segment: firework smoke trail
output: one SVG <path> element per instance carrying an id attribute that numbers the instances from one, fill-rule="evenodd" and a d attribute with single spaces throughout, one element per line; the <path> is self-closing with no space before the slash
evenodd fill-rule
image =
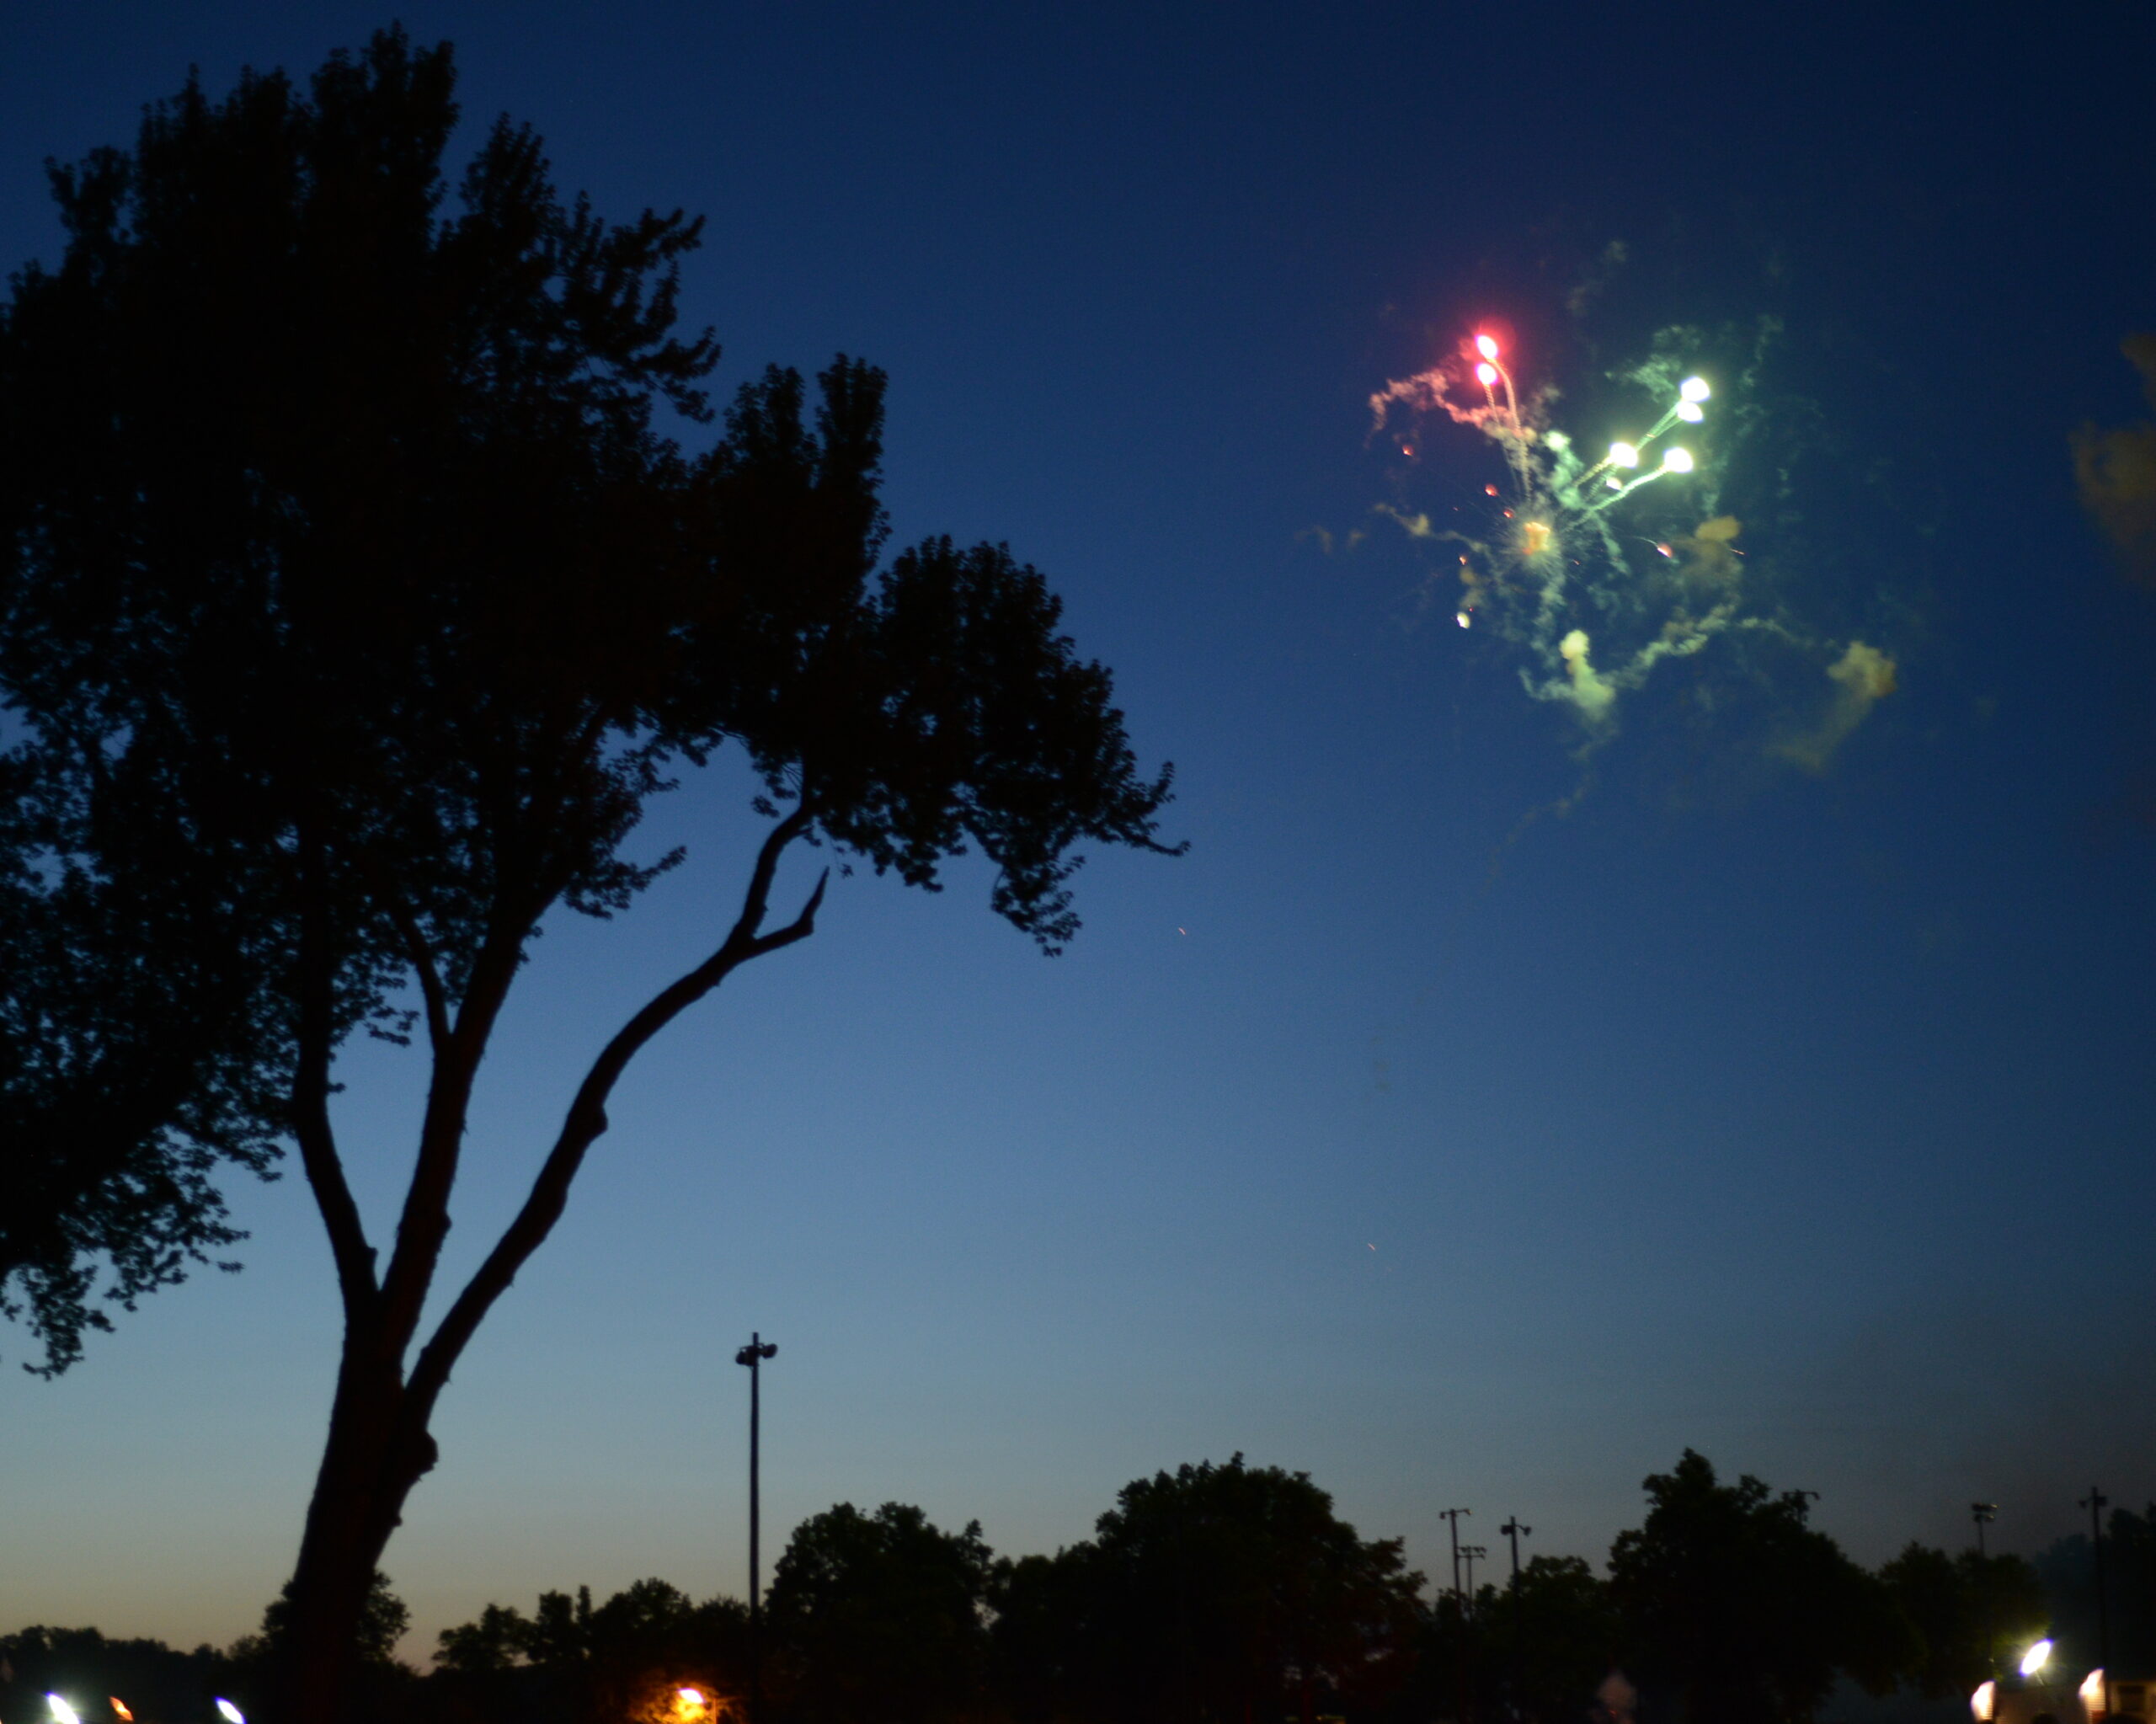
<path id="1" fill-rule="evenodd" d="M 1529 394 L 1524 408 L 1497 338 L 1480 332 L 1463 344 L 1456 359 L 1386 387 L 1371 398 L 1374 429 L 1384 429 L 1396 409 L 1419 415 L 1438 409 L 1498 442 L 1512 480 L 1508 494 L 1486 487 L 1500 504 L 1501 520 L 1487 539 L 1465 532 L 1437 533 L 1423 516 L 1395 515 L 1416 536 L 1457 541 L 1462 595 L 1455 621 L 1465 629 L 1487 608 L 1502 632 L 1527 643 L 1538 664 L 1522 678 L 1536 698 L 1567 702 L 1593 732 L 1611 723 L 1619 694 L 1639 686 L 1661 659 L 1691 654 L 1736 622 L 1734 522 L 1716 533 L 1646 536 L 1665 562 L 1675 562 L 1679 542 L 1692 575 L 1710 572 L 1730 590 L 1717 595 L 1710 581 L 1668 616 L 1656 635 L 1606 664 L 1597 663 L 1594 638 L 1617 614 L 1640 609 L 1641 584 L 1611 512 L 1649 484 L 1692 476 L 1699 465 L 1689 449 L 1672 444 L 1643 472 L 1643 455 L 1680 424 L 1700 424 L 1713 392 L 1705 378 L 1689 376 L 1672 388 L 1648 429 L 1634 440 L 1617 441 L 1592 465 L 1583 462 L 1570 435 L 1549 423 L 1550 391 Z M 1468 377 L 1480 388 L 1480 404 L 1456 399 Z"/>
<path id="2" fill-rule="evenodd" d="M 1551 416 L 1557 393 L 1547 386 L 1519 393 L 1496 336 L 1478 332 L 1440 364 L 1372 395 L 1372 435 L 1389 430 L 1396 417 L 1421 420 L 1439 413 L 1498 443 L 1510 486 L 1485 485 L 1493 505 L 1486 531 L 1439 530 L 1427 513 L 1380 507 L 1412 537 L 1455 546 L 1460 628 L 1486 619 L 1494 633 L 1526 649 L 1521 683 L 1534 698 L 1569 706 L 1586 732 L 1582 754 L 1614 735 L 1619 706 L 1668 662 L 1690 659 L 1719 640 L 1733 651 L 1742 640 L 1811 662 L 1828 686 L 1797 697 L 1816 712 L 1809 725 L 1785 718 L 1768 753 L 1809 771 L 1823 771 L 1834 750 L 1897 685 L 1894 660 L 1863 642 L 1817 636 L 1775 605 L 1737 546 L 1743 524 L 1721 508 L 1721 486 L 1748 425 L 1760 423 L 1756 403 L 1736 415 L 1737 435 L 1726 452 L 1706 430 L 1716 388 L 1677 360 L 1700 345 L 1700 331 L 1673 328 L 1657 337 L 1654 360 L 1611 379 L 1648 392 L 1647 428 L 1590 462 Z M 1759 362 L 1758 348 L 1737 376 L 1739 396 L 1748 393 Z M 1749 652 L 1734 661 L 1759 682 L 1765 663 Z M 1705 438 L 1704 453 L 1672 438 L 1681 426 Z M 1420 436 L 1398 444 L 1411 461 Z M 1758 342 L 1779 330 L 1763 319 Z"/>

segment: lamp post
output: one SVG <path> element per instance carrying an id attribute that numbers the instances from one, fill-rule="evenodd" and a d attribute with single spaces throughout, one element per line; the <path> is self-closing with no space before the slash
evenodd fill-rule
<path id="1" fill-rule="evenodd" d="M 737 1351 L 736 1363 L 750 1369 L 751 1396 L 750 1429 L 750 1551 L 749 1571 L 750 1616 L 750 1669 L 748 1724 L 757 1724 L 760 1710 L 760 1370 L 761 1362 L 776 1356 L 776 1344 L 761 1342 L 760 1332 L 752 1332 L 751 1342 Z"/>
<path id="2" fill-rule="evenodd" d="M 1971 1509 L 1975 1525 L 1979 1562 L 1977 1578 L 1983 1589 L 1987 1633 L 1987 1675 L 1997 1676 L 1996 1645 L 1996 1614 L 1986 1551 L 1985 1528 L 1994 1521 L 1999 1505 L 1990 1502 L 1972 1502 Z"/>

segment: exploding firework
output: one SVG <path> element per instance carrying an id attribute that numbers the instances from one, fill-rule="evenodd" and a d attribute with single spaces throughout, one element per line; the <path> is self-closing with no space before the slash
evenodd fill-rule
<path id="1" fill-rule="evenodd" d="M 1812 767 L 1893 683 L 1893 663 L 1863 643 L 1813 639 L 1751 590 L 1738 519 L 1721 510 L 1716 385 L 1684 362 L 1679 343 L 1620 379 L 1633 393 L 1611 425 L 1623 433 L 1592 459 L 1554 419 L 1555 388 L 1517 386 L 1502 343 L 1485 331 L 1464 340 L 1452 357 L 1372 396 L 1374 430 L 1385 432 L 1442 414 L 1497 444 L 1506 481 L 1486 485 L 1486 510 L 1454 510 L 1462 526 L 1441 530 L 1427 514 L 1386 510 L 1411 536 L 1453 547 L 1458 627 L 1485 626 L 1526 650 L 1521 680 L 1534 697 L 1569 705 L 1595 741 L 1610 734 L 1620 696 L 1643 686 L 1665 660 L 1689 659 L 1718 639 L 1747 633 L 1807 655 L 1836 685 L 1829 740 L 1797 739 L 1776 745 L 1784 755 Z M 1402 453 L 1428 440 L 1398 435 Z"/>

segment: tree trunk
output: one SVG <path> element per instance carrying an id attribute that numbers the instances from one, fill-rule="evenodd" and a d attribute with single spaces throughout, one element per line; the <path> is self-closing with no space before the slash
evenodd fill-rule
<path id="1" fill-rule="evenodd" d="M 273 1668 L 272 1701 L 266 1724 L 344 1724 L 360 1661 L 359 1631 L 375 1575 L 410 1490 L 435 1463 L 435 1446 L 422 1424 L 417 1429 L 399 1367 L 349 1334 L 328 1437 L 291 1587 L 288 1620 Z"/>

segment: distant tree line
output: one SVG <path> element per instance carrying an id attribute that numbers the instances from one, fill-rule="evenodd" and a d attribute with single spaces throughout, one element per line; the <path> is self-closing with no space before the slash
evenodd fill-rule
<path id="1" fill-rule="evenodd" d="M 1689 1449 L 1672 1470 L 1646 1479 L 1647 1515 L 1616 1540 L 1602 1573 L 1580 1556 L 1540 1555 L 1466 1597 L 1408 1569 L 1400 1539 L 1364 1540 L 1306 1474 L 1230 1461 L 1184 1466 L 1126 1485 L 1087 1540 L 1046 1556 L 997 1557 L 974 1524 L 948 1532 L 910 1505 L 836 1506 L 797 1527 L 776 1567 L 763 1620 L 762 1685 L 767 1724 L 1427 1724 L 1436 1719 L 1572 1724 L 1633 1715 L 1641 1720 L 1806 1724 L 1840 1682 L 1912 1700 L 1957 1700 L 2041 1633 L 2057 1635 L 2075 1662 L 2094 1662 L 2096 1636 L 2090 1541 L 2063 1540 L 2035 1561 L 1911 1545 L 1876 1571 L 1865 1570 L 1808 1522 L 1806 1497 L 1745 1476 L 1730 1483 Z M 540 1593 L 531 1610 L 496 1604 L 442 1634 L 428 1675 L 393 1661 L 409 1616 L 378 1575 L 362 1629 L 355 1716 L 432 1724 L 705 1724 L 739 1716 L 750 1659 L 748 1609 L 732 1597 L 699 1602 L 660 1579 L 644 1579 L 595 1604 L 588 1588 Z M 266 1610 L 262 1631 L 221 1652 L 35 1627 L 0 1641 L 0 1718 L 40 1716 L 45 1690 L 67 1692 L 88 1719 L 118 1695 L 143 1724 L 207 1724 L 216 1694 L 247 1704 L 266 1683 L 288 1612 L 281 1599 Z M 2103 1561 L 2114 1669 L 2156 1672 L 2156 1508 L 2111 1513 Z"/>

